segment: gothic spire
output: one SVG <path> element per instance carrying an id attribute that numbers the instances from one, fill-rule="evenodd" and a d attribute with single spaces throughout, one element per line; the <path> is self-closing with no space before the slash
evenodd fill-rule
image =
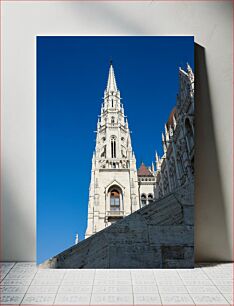
<path id="1" fill-rule="evenodd" d="M 159 160 L 159 157 L 157 153 L 157 150 L 155 153 L 156 162 L 160 161 Z"/>
<path id="2" fill-rule="evenodd" d="M 115 77 L 112 61 L 110 61 L 110 65 L 109 72 L 108 81 L 106 91 L 117 91 L 117 87 Z"/>

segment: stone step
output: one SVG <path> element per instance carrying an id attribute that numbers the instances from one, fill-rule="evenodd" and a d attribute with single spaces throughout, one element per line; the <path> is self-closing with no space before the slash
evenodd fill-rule
<path id="1" fill-rule="evenodd" d="M 193 197 L 193 183 L 178 189 L 173 193 L 161 199 L 150 204 L 88 238 L 82 241 L 57 255 L 40 265 L 41 268 L 75 268 L 79 269 L 86 268 L 164 268 L 193 267 L 194 263 L 194 239 L 193 208 L 194 204 Z"/>

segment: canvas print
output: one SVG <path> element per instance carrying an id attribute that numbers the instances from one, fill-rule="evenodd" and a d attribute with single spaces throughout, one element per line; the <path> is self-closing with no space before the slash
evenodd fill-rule
<path id="1" fill-rule="evenodd" d="M 194 38 L 189 36 L 165 37 L 61 37 L 39 36 L 37 40 L 37 263 L 43 268 L 193 268 L 194 264 L 194 128 Z"/>

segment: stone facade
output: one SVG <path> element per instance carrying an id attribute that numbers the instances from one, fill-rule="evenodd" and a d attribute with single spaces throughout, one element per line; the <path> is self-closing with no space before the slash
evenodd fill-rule
<path id="1" fill-rule="evenodd" d="M 124 108 L 121 102 L 120 92 L 117 87 L 112 63 L 110 66 L 108 80 L 106 89 L 104 93 L 104 101 L 101 107 L 101 114 L 98 120 L 97 126 L 96 147 L 93 154 L 92 163 L 91 179 L 89 192 L 88 215 L 88 223 L 85 237 L 87 238 L 106 227 L 139 209 L 138 181 L 135 156 L 132 149 L 130 133 L 128 122 L 124 113 Z"/>
<path id="2" fill-rule="evenodd" d="M 194 208 L 193 183 L 177 188 L 173 192 L 125 217 L 124 219 L 104 229 L 48 260 L 39 266 L 42 268 L 127 268 L 192 268 L 194 264 Z"/>
<path id="3" fill-rule="evenodd" d="M 129 128 L 120 96 L 120 92 L 117 87 L 113 67 L 111 63 L 109 73 L 107 87 L 104 93 L 104 101 L 101 108 L 101 114 L 98 120 L 97 127 L 96 147 L 93 155 L 88 210 L 88 222 L 85 240 L 78 242 L 78 235 L 75 245 L 42 264 L 41 268 L 178 268 L 194 266 L 194 76 L 189 64 L 186 71 L 179 69 L 179 91 L 175 108 L 173 109 L 165 126 L 165 132 L 162 136 L 163 156 L 159 157 L 156 152 L 156 171 L 153 162 L 151 167 L 146 167 L 143 162 L 137 172 L 136 165 L 136 159 L 132 148 Z"/>
<path id="4" fill-rule="evenodd" d="M 162 140 L 164 155 L 160 158 L 156 152 L 156 165 L 157 169 L 155 173 L 156 179 L 155 197 L 157 199 L 171 192 L 177 188 L 194 180 L 194 75 L 190 66 L 187 63 L 187 70 L 185 71 L 180 68 L 179 71 L 179 91 L 177 98 L 176 107 L 173 109 L 165 126 L 165 134 L 162 134 Z"/>
<path id="5" fill-rule="evenodd" d="M 136 159 L 132 147 L 129 127 L 128 122 L 124 113 L 124 108 L 121 102 L 120 92 L 116 83 L 113 66 L 111 63 L 109 71 L 107 86 L 104 92 L 104 101 L 101 107 L 101 114 L 99 117 L 97 125 L 96 147 L 93 154 L 92 163 L 91 179 L 89 193 L 88 216 L 87 228 L 85 237 L 87 238 L 108 226 L 160 198 L 172 192 L 177 188 L 193 181 L 194 177 L 194 75 L 190 66 L 188 64 L 186 71 L 180 68 L 179 71 L 179 92 L 177 96 L 176 106 L 173 109 L 165 126 L 165 134 L 162 134 L 162 141 L 164 154 L 160 158 L 156 152 L 156 171 L 153 162 L 151 167 L 147 167 L 142 163 L 137 172 L 136 165 Z"/>

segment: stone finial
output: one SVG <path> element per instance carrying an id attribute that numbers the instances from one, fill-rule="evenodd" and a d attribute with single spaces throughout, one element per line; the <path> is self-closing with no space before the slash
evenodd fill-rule
<path id="1" fill-rule="evenodd" d="M 125 125 L 127 129 L 128 127 L 128 119 L 126 117 L 126 120 Z"/>
<path id="2" fill-rule="evenodd" d="M 188 67 L 186 67 L 189 74 L 190 73 L 192 72 L 192 69 L 190 65 L 189 64 L 188 62 L 186 66 Z"/>
<path id="3" fill-rule="evenodd" d="M 194 74 L 190 65 L 187 63 L 187 68 L 186 66 L 187 70 L 187 73 L 191 82 L 195 81 L 194 80 Z"/>
<path id="4" fill-rule="evenodd" d="M 154 174 L 155 169 L 154 168 L 154 164 L 152 160 L 151 170 Z"/>
<path id="5" fill-rule="evenodd" d="M 168 128 L 166 123 L 165 125 L 165 131 L 166 141 L 170 140 L 169 139 L 169 133 Z"/>
<path id="6" fill-rule="evenodd" d="M 174 115 L 173 116 L 173 123 L 175 129 L 177 123 Z"/>
<path id="7" fill-rule="evenodd" d="M 162 141 L 164 153 L 167 151 L 167 148 L 164 134 L 162 132 Z"/>
<path id="8" fill-rule="evenodd" d="M 77 234 L 76 232 L 75 240 L 75 244 L 78 244 L 79 240 L 78 232 Z"/>
<path id="9" fill-rule="evenodd" d="M 159 161 L 159 157 L 157 151 L 156 151 L 155 155 L 156 163 Z"/>

